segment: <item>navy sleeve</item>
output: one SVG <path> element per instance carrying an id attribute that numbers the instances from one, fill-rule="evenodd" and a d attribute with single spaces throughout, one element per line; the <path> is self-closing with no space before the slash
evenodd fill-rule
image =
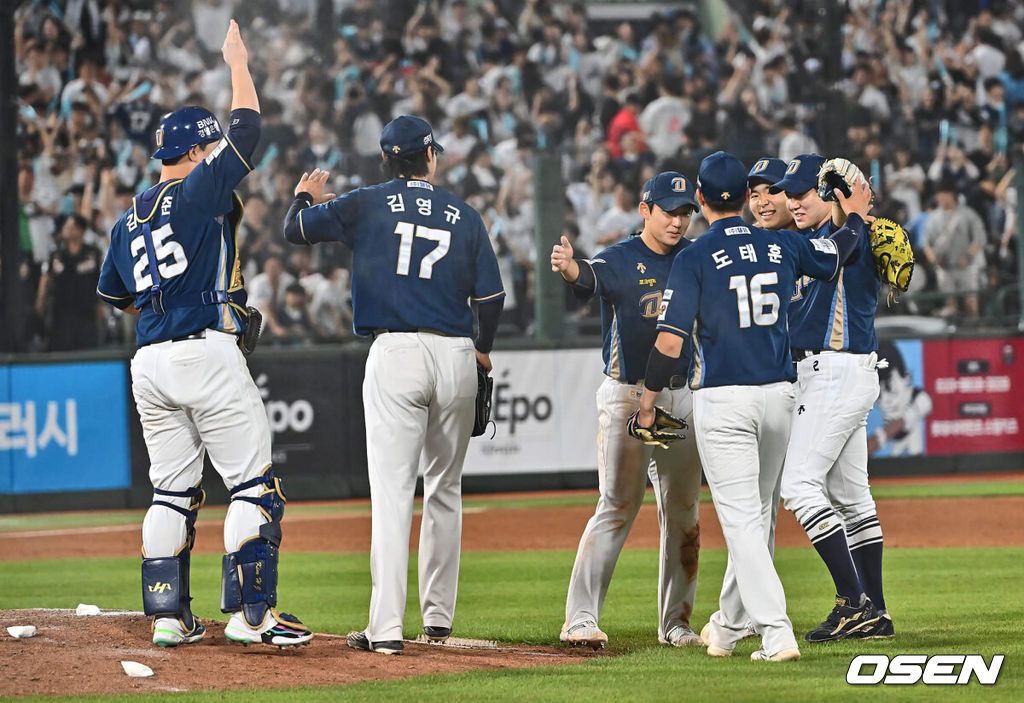
<path id="1" fill-rule="evenodd" d="M 830 282 L 838 273 L 841 261 L 838 247 L 836 241 L 830 238 L 806 238 L 798 234 L 792 233 L 791 241 L 795 243 L 797 254 L 797 273 Z"/>
<path id="2" fill-rule="evenodd" d="M 232 191 L 252 169 L 251 156 L 259 139 L 261 119 L 260 114 L 251 109 L 238 109 L 231 112 L 231 123 L 227 133 L 212 152 L 185 178 L 180 189 L 181 198 L 192 208 L 204 214 L 215 216 L 229 213 L 233 208 Z"/>
<path id="3" fill-rule="evenodd" d="M 478 333 L 475 342 L 475 348 L 482 353 L 486 354 L 491 352 L 500 317 L 504 304 L 504 295 L 481 303 L 477 303 L 478 325 Z"/>
<path id="4" fill-rule="evenodd" d="M 359 191 L 355 190 L 328 202 L 311 207 L 299 209 L 295 218 L 298 230 L 298 241 L 289 237 L 289 241 L 297 241 L 309 244 L 331 241 L 339 241 L 352 249 L 354 242 L 354 233 L 359 213 Z"/>
<path id="5" fill-rule="evenodd" d="M 596 293 L 609 302 L 613 301 L 622 288 L 620 275 L 618 270 L 621 258 L 611 247 L 601 252 L 592 259 L 587 260 L 597 281 Z"/>
<path id="6" fill-rule="evenodd" d="M 688 247 L 677 255 L 672 266 L 663 296 L 661 313 L 658 319 L 657 327 L 658 331 L 666 331 L 686 339 L 690 336 L 699 308 L 700 300 L 699 261 L 694 252 L 697 247 Z"/>
<path id="7" fill-rule="evenodd" d="M 505 293 L 500 275 L 497 259 L 488 235 L 479 214 L 474 212 L 477 220 L 476 229 L 477 236 L 476 245 L 476 278 L 473 291 L 472 301 L 478 303 L 504 298 Z"/>
<path id="8" fill-rule="evenodd" d="M 309 194 L 301 191 L 295 198 L 291 204 L 284 220 L 284 232 L 285 238 L 289 243 L 296 244 L 310 244 L 303 238 L 298 219 L 298 215 L 302 210 L 311 206 L 313 202 L 313 197 Z"/>
<path id="9" fill-rule="evenodd" d="M 112 237 L 110 246 L 101 266 L 97 288 L 97 295 L 104 301 L 120 309 L 125 309 L 133 302 L 134 297 L 131 291 L 126 287 L 117 270 L 114 261 L 114 238 Z"/>

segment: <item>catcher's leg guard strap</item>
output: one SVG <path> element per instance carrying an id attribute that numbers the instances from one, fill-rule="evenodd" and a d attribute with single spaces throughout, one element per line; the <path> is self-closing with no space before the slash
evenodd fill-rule
<path id="1" fill-rule="evenodd" d="M 255 626 L 262 622 L 268 609 L 276 606 L 277 594 L 279 547 L 282 535 L 280 521 L 283 516 L 286 499 L 280 480 L 274 476 L 271 467 L 258 478 L 243 483 L 231 490 L 232 500 L 244 501 L 257 506 L 269 522 L 259 526 L 259 533 L 245 541 L 236 552 L 224 556 L 222 564 L 222 591 L 221 608 L 222 612 L 242 611 L 248 624 Z M 256 497 L 242 496 L 238 493 L 262 485 L 264 490 Z"/>

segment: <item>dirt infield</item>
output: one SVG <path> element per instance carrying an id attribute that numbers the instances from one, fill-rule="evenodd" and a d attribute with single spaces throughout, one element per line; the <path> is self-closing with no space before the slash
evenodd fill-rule
<path id="1" fill-rule="evenodd" d="M 154 693 L 253 688 L 253 671 L 273 671 L 274 688 L 342 685 L 364 681 L 403 678 L 415 675 L 501 669 L 577 662 L 609 653 L 542 647 L 507 647 L 499 649 L 465 649 L 425 644 L 407 644 L 403 656 L 385 656 L 351 650 L 340 636 L 320 635 L 305 647 L 284 650 L 263 645 L 244 647 L 226 641 L 223 623 L 211 622 L 202 642 L 174 649 L 162 649 L 150 645 L 150 620 L 139 613 L 80 617 L 70 610 L 0 610 L 0 657 L 5 663 L 5 674 L 0 680 L 0 697 L 39 695 Z M 130 678 L 122 672 L 121 660 L 141 662 L 155 671 L 150 678 Z M 7 636 L 7 626 L 34 623 L 39 631 L 33 638 L 18 641 Z"/>
<path id="2" fill-rule="evenodd" d="M 204 641 L 172 651 L 149 646 L 149 620 L 136 613 L 80 618 L 70 611 L 0 611 L 0 659 L 11 664 L 0 679 L 0 696 L 137 693 L 201 690 L 243 689 L 253 686 L 247 667 L 239 666 L 239 657 L 252 657 L 268 662 L 290 657 L 287 667 L 275 667 L 275 686 L 322 686 L 441 673 L 571 663 L 608 654 L 548 647 L 507 647 L 500 649 L 466 649 L 410 644 L 400 658 L 351 651 L 340 636 L 321 636 L 298 652 L 260 646 L 245 648 L 229 644 L 223 635 L 223 624 L 213 622 Z M 889 499 L 876 501 L 888 547 L 1024 546 L 1024 524 L 1018 519 L 1024 509 L 1024 496 L 979 498 Z M 464 550 L 573 549 L 593 509 L 592 505 L 536 509 L 473 509 L 464 514 Z M 0 561 L 75 557 L 138 556 L 141 542 L 141 517 L 138 524 L 86 528 L 0 532 Z M 369 550 L 370 520 L 369 514 L 293 513 L 284 517 L 285 549 L 292 551 L 363 552 Z M 644 505 L 626 542 L 628 548 L 658 548 L 658 534 L 655 506 Z M 808 546 L 806 535 L 789 512 L 780 510 L 777 538 L 779 546 Z M 701 505 L 701 539 L 703 548 L 725 547 L 712 504 Z M 222 552 L 220 521 L 199 520 L 196 550 L 205 553 Z M 155 677 L 140 679 L 123 676 L 119 661 L 137 660 L 155 669 Z M 6 626 L 32 623 L 40 630 L 35 638 L 18 641 L 7 636 Z M 413 540 L 419 532 L 418 515 L 413 527 Z M 87 539 L 67 539 L 72 534 Z"/>
<path id="3" fill-rule="evenodd" d="M 972 498 L 892 499 L 876 501 L 887 547 L 1024 546 L 1024 523 L 1018 517 L 1024 513 L 1024 496 Z M 464 517 L 463 550 L 575 549 L 585 524 L 594 511 L 592 505 L 552 508 L 467 510 Z M 69 529 L 0 532 L 0 561 L 79 557 L 105 557 L 139 555 L 141 546 L 141 519 L 135 524 Z M 367 552 L 370 544 L 370 518 L 368 514 L 285 514 L 283 547 L 290 551 Z M 644 504 L 626 541 L 626 548 L 658 548 L 658 531 L 655 505 Z M 196 553 L 222 553 L 221 522 L 199 518 L 197 528 Z M 790 512 L 780 509 L 777 533 L 778 546 L 807 546 L 807 537 Z M 701 504 L 701 544 L 705 548 L 724 548 L 725 544 L 712 504 Z M 415 517 L 412 532 L 413 547 L 419 535 L 419 515 Z M 67 540 L 72 535 L 84 539 Z"/>

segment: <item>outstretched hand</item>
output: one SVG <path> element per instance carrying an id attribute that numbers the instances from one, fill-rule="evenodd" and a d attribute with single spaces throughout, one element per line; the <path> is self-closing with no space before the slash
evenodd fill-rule
<path id="1" fill-rule="evenodd" d="M 234 19 L 229 22 L 229 27 L 222 48 L 222 54 L 226 64 L 230 67 L 243 66 L 247 66 L 247 50 L 242 40 L 238 25 Z"/>
<path id="2" fill-rule="evenodd" d="M 865 179 L 861 178 L 858 182 L 851 187 L 851 195 L 847 198 L 838 187 L 833 191 L 839 204 L 843 211 L 848 215 L 856 213 L 866 220 L 871 207 L 873 197 L 870 186 Z"/>
<path id="3" fill-rule="evenodd" d="M 309 193 L 313 198 L 313 204 L 316 205 L 332 200 L 338 196 L 334 193 L 324 193 L 326 182 L 330 175 L 330 171 L 316 169 L 311 173 L 303 173 L 295 189 L 294 194 L 297 195 L 302 192 Z"/>

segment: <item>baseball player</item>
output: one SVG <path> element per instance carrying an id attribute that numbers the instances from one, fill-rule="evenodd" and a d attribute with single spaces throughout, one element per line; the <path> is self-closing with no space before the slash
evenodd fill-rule
<path id="1" fill-rule="evenodd" d="M 865 231 L 857 240 L 855 256 L 829 281 L 801 280 L 789 310 L 789 326 L 798 375 L 796 404 L 782 483 L 782 497 L 786 508 L 793 512 L 831 573 L 837 593 L 835 607 L 822 624 L 804 636 L 807 642 L 825 642 L 850 637 L 892 637 L 895 630 L 886 610 L 882 587 L 882 532 L 868 484 L 866 418 L 879 393 L 877 345 L 874 322 L 880 282 L 870 250 L 870 238 Z M 802 154 L 789 163 L 785 177 L 769 189 L 775 193 L 784 192 L 796 224 L 812 243 L 826 237 L 838 228 L 842 216 L 818 194 L 818 174 L 825 160 L 817 154 Z"/>
<path id="2" fill-rule="evenodd" d="M 271 465 L 270 429 L 261 400 L 237 341 L 250 324 L 235 237 L 244 207 L 233 189 L 248 173 L 260 132 L 259 105 L 237 23 L 232 20 L 221 52 L 230 69 L 233 95 L 229 130 L 224 134 L 215 116 L 203 107 L 184 107 L 161 118 L 153 158 L 162 160 L 160 183 L 137 195 L 112 229 L 110 248 L 101 270 L 97 292 L 103 300 L 137 315 L 137 351 L 131 363 L 133 391 L 151 461 L 150 476 L 155 496 L 143 522 L 142 594 L 145 614 L 154 616 L 153 643 L 165 647 L 197 642 L 206 632 L 190 611 L 190 555 L 198 510 L 203 505 L 202 470 L 206 453 L 232 495 L 225 522 L 221 610 L 232 613 L 224 634 L 230 641 L 287 646 L 306 644 L 313 635 L 296 617 L 277 611 L 278 551 L 286 497 Z"/>
<path id="3" fill-rule="evenodd" d="M 737 641 L 745 635 L 748 616 L 763 637 L 762 648 L 751 656 L 754 660 L 783 661 L 801 658 L 785 607 L 785 597 L 767 545 L 766 524 L 774 487 L 783 464 L 794 394 L 786 317 L 790 292 L 798 275 L 833 278 L 857 241 L 853 228 L 864 228 L 860 215 L 850 214 L 848 225 L 831 239 L 809 240 L 787 230 L 774 233 L 746 225 L 739 215 L 747 196 L 747 168 L 732 154 L 717 152 L 703 159 L 698 174 L 698 203 L 709 225 L 708 231 L 676 257 L 671 270 L 657 327 L 659 333 L 648 360 L 640 408 L 632 423 L 642 428 L 653 427 L 655 401 L 675 370 L 685 342 L 691 338 L 694 349 L 689 381 L 693 394 L 693 419 L 699 452 L 735 572 L 735 587 L 721 592 L 720 609 L 702 631 L 710 656 L 730 656 Z M 849 212 L 866 214 L 870 194 L 864 187 L 843 203 Z"/>
<path id="4" fill-rule="evenodd" d="M 561 641 L 600 648 L 608 642 L 597 622 L 619 554 L 643 499 L 648 475 L 655 490 L 661 534 L 658 589 L 659 641 L 673 646 L 702 645 L 701 639 L 689 626 L 696 591 L 699 544 L 698 514 L 701 470 L 693 435 L 662 449 L 633 441 L 625 431 L 625 421 L 638 407 L 647 357 L 653 344 L 664 288 L 674 255 L 689 242 L 683 238 L 696 207 L 693 185 L 678 172 L 663 172 L 646 182 L 638 209 L 645 223 L 642 231 L 589 259 L 573 259 L 573 250 L 566 236 L 552 249 L 551 264 L 581 298 L 601 297 L 606 378 L 597 393 L 599 424 L 597 439 L 600 496 L 595 513 L 584 530 L 570 580 Z M 692 400 L 684 379 L 689 358 L 687 353 L 678 360 L 663 401 L 671 414 L 684 419 L 691 414 Z"/>
<path id="5" fill-rule="evenodd" d="M 338 198 L 323 192 L 328 173 L 303 174 L 285 222 L 285 237 L 296 245 L 338 240 L 353 249 L 352 299 L 356 334 L 374 337 L 367 362 L 363 388 L 372 512 L 371 560 L 372 590 L 368 627 L 364 631 L 351 633 L 346 641 L 351 648 L 393 655 L 403 650 L 402 627 L 406 601 L 408 552 L 417 470 L 423 466 L 424 496 L 419 558 L 419 594 L 425 635 L 439 642 L 450 636 L 456 600 L 461 533 L 461 471 L 474 420 L 478 362 L 490 370 L 489 355 L 504 299 L 497 261 L 480 215 L 462 200 L 432 183 L 442 149 L 426 120 L 402 114 L 384 127 L 380 140 L 386 183 L 354 190 Z M 474 342 L 474 306 L 480 322 Z"/>
<path id="6" fill-rule="evenodd" d="M 784 177 L 787 164 L 781 159 L 766 157 L 758 160 L 750 170 L 747 177 L 747 185 L 749 192 L 747 205 L 755 219 L 755 225 L 766 230 L 792 229 L 793 219 L 786 205 L 785 194 L 773 194 L 769 192 L 769 187 Z M 779 506 L 781 486 L 781 473 L 773 486 L 769 513 L 763 517 L 767 518 L 766 531 L 769 551 L 774 554 L 776 520 Z M 735 572 L 731 559 L 728 559 L 723 584 L 723 592 L 731 592 L 735 587 Z M 754 636 L 758 634 L 748 617 L 748 625 L 743 637 Z"/>

